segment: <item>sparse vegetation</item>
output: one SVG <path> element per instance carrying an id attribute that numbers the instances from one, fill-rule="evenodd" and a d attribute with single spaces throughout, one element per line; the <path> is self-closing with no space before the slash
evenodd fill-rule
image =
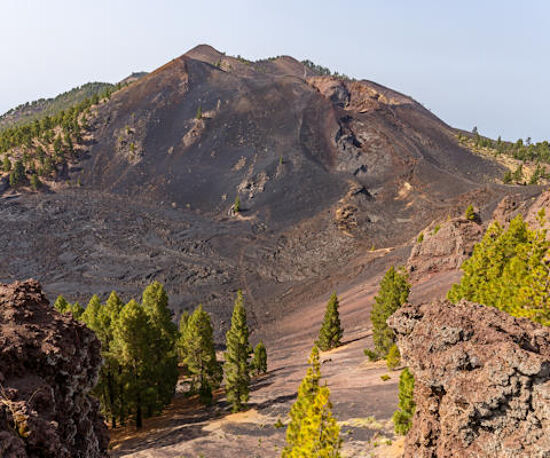
<path id="1" fill-rule="evenodd" d="M 235 200 L 232 208 L 234 213 L 239 213 L 241 210 L 241 204 L 239 195 L 238 194 L 235 198 Z"/>
<path id="2" fill-rule="evenodd" d="M 422 232 L 418 235 L 417 239 L 417 243 L 420 244 L 423 242 L 424 238 L 424 233 Z"/>
<path id="3" fill-rule="evenodd" d="M 480 135 L 477 128 L 473 128 L 472 135 L 468 135 L 460 133 L 456 135 L 459 143 L 466 147 L 475 151 L 482 151 L 495 157 L 504 156 L 509 157 L 521 162 L 514 171 L 508 170 L 504 173 L 502 180 L 504 184 L 510 184 L 514 182 L 517 184 L 526 184 L 522 163 L 529 162 L 536 163 L 536 168 L 529 180 L 529 184 L 538 184 L 541 179 L 550 179 L 550 175 L 541 164 L 550 164 L 550 143 L 546 141 L 536 143 L 532 143 L 529 137 L 527 140 L 519 139 L 515 142 L 503 141 L 499 135 L 497 141 Z"/>
<path id="4" fill-rule="evenodd" d="M 337 72 L 332 72 L 329 68 L 318 65 L 307 59 L 300 62 L 305 66 L 311 70 L 319 75 L 324 76 L 332 76 L 340 79 L 347 80 L 354 80 L 345 74 L 341 74 Z"/>

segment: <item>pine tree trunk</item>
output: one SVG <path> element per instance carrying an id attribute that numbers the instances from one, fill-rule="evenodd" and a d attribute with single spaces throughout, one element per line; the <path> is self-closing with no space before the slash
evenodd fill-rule
<path id="1" fill-rule="evenodd" d="M 138 391 L 136 399 L 136 428 L 140 429 L 141 427 L 142 429 L 142 415 L 141 396 L 139 391 Z"/>
<path id="2" fill-rule="evenodd" d="M 114 406 L 115 404 L 115 398 L 113 386 L 113 380 L 112 375 L 110 370 L 107 374 L 107 384 L 109 400 L 110 404 L 111 416 L 111 423 L 113 428 L 116 428 L 116 418 Z"/>

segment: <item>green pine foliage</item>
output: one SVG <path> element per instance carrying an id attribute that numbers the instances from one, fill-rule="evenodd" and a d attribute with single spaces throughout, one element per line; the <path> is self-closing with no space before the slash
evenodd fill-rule
<path id="1" fill-rule="evenodd" d="M 289 413 L 290 419 L 286 432 L 286 441 L 289 447 L 285 448 L 287 452 L 299 443 L 299 435 L 302 422 L 306 415 L 308 410 L 313 402 L 320 386 L 319 384 L 321 376 L 320 369 L 319 349 L 315 344 L 308 359 L 309 366 L 305 376 L 302 380 L 298 390 L 297 398 Z M 283 457 L 286 455 L 283 452 Z"/>
<path id="2" fill-rule="evenodd" d="M 472 205 L 470 204 L 467 208 L 465 212 L 465 217 L 467 220 L 474 221 L 476 218 L 476 214 L 474 209 Z"/>
<path id="3" fill-rule="evenodd" d="M 65 298 L 61 295 L 59 295 L 54 303 L 54 307 L 57 311 L 61 313 L 65 313 L 67 309 L 69 304 Z"/>
<path id="4" fill-rule="evenodd" d="M 517 160 L 550 163 L 550 143 L 546 140 L 533 144 L 529 138 L 525 140 L 519 138 L 516 142 L 503 141 L 500 136 L 495 140 L 482 136 L 476 131 L 471 136 L 459 134 L 457 136 L 459 142 L 470 148 L 477 149 L 486 149 L 495 156 L 503 155 L 511 157 Z"/>
<path id="5" fill-rule="evenodd" d="M 79 160 L 79 151 L 74 144 L 81 144 L 83 136 L 88 126 L 87 120 L 91 107 L 110 97 L 114 89 L 122 87 L 117 85 L 116 87 L 108 87 L 102 91 L 100 96 L 96 93 L 88 97 L 75 97 L 79 102 L 65 107 L 66 101 L 61 102 L 62 108 L 56 103 L 52 103 L 50 107 L 57 107 L 53 112 L 49 110 L 30 110 L 30 116 L 19 116 L 7 114 L 0 118 L 0 154 L 5 153 L 2 165 L 2 171 L 10 173 L 9 179 L 10 186 L 15 187 L 26 180 L 26 174 L 30 173 L 30 178 L 36 174 L 41 177 L 59 176 L 59 172 L 63 170 L 70 159 Z M 16 163 L 17 170 L 12 170 L 12 161 Z M 1 128 L 2 124 L 9 127 Z"/>
<path id="6" fill-rule="evenodd" d="M 254 349 L 253 360 L 252 358 L 251 366 L 252 372 L 257 375 L 264 374 L 267 372 L 267 353 L 266 348 L 261 339 Z"/>
<path id="7" fill-rule="evenodd" d="M 154 338 L 150 345 L 152 353 L 151 380 L 152 387 L 146 400 L 147 416 L 160 413 L 165 405 L 169 404 L 174 394 L 178 376 L 178 364 L 176 343 L 178 335 L 177 325 L 172 320 L 172 313 L 168 306 L 168 297 L 162 284 L 155 281 L 144 289 L 142 300 L 142 306 L 148 317 L 152 333 Z"/>
<path id="8" fill-rule="evenodd" d="M 414 392 L 414 378 L 408 368 L 405 368 L 400 375 L 399 388 L 399 397 L 398 410 L 393 415 L 394 426 L 396 434 L 405 435 L 409 430 L 412 425 L 412 419 L 415 411 Z"/>
<path id="9" fill-rule="evenodd" d="M 179 361 L 185 368 L 185 364 L 184 362 L 186 354 L 184 339 L 184 337 L 189 319 L 190 315 L 187 311 L 183 311 L 179 323 L 179 333 L 177 345 L 178 355 Z"/>
<path id="10" fill-rule="evenodd" d="M 150 376 L 153 360 L 152 349 L 150 344 L 154 338 L 148 316 L 143 307 L 134 300 L 132 300 L 123 307 L 114 325 L 112 351 L 120 365 L 124 368 L 123 382 L 125 393 L 125 399 L 128 404 L 128 408 L 133 410 L 135 414 L 136 427 L 141 429 L 145 403 L 150 394 Z"/>
<path id="11" fill-rule="evenodd" d="M 374 353 L 380 358 L 386 358 L 390 349 L 396 340 L 393 332 L 386 323 L 387 319 L 408 300 L 410 285 L 405 271 L 402 269 L 397 270 L 392 266 L 386 273 L 380 284 L 380 288 L 375 300 L 370 316 L 373 327 L 373 331 Z"/>
<path id="12" fill-rule="evenodd" d="M 448 299 L 455 303 L 463 299 L 498 308 L 514 316 L 525 317 L 546 325 L 550 325 L 550 266 L 548 261 L 550 242 L 545 239 L 547 231 L 544 227 L 546 220 L 544 210 L 539 215 L 540 230 L 531 230 L 520 214 L 513 219 L 505 230 L 497 221 L 489 226 L 481 242 L 475 246 L 471 258 L 465 261 L 461 267 L 464 273 L 460 283 L 454 285 L 448 293 Z"/>
<path id="13" fill-rule="evenodd" d="M 55 302 L 54 307 L 63 313 L 70 313 L 89 327 L 101 342 L 101 353 L 104 363 L 101 368 L 98 382 L 92 392 L 99 400 L 103 414 L 110 420 L 114 428 L 118 423 L 124 425 L 128 417 L 133 417 L 137 427 L 141 427 L 144 418 L 157 414 L 170 402 L 174 394 L 178 376 L 176 342 L 178 333 L 168 306 L 168 298 L 162 284 L 154 282 L 144 290 L 142 304 L 133 300 L 125 305 L 113 290 L 106 302 L 102 303 L 97 295 L 92 296 L 85 310 L 78 303 L 70 304 L 61 295 Z"/>
<path id="14" fill-rule="evenodd" d="M 226 335 L 226 342 L 225 363 L 224 367 L 225 375 L 226 394 L 228 402 L 232 405 L 232 409 L 234 412 L 244 409 L 244 404 L 248 401 L 249 395 L 250 373 L 248 360 L 252 349 L 249 343 L 249 330 L 246 319 L 246 314 L 242 292 L 239 289 L 235 302 L 230 328 Z"/>
<path id="15" fill-rule="evenodd" d="M 233 212 L 235 213 L 239 213 L 241 210 L 241 206 L 240 197 L 237 195 L 234 202 L 233 207 Z"/>
<path id="16" fill-rule="evenodd" d="M 287 444 L 282 453 L 282 458 L 314 457 L 340 457 L 341 440 L 339 427 L 331 412 L 332 408 L 329 397 L 330 393 L 326 386 L 320 387 L 319 382 L 321 376 L 320 372 L 319 349 L 314 345 L 309 360 L 309 366 L 305 376 L 300 385 L 297 398 L 290 411 L 290 422 L 286 431 L 286 438 Z"/>
<path id="17" fill-rule="evenodd" d="M 387 356 L 386 360 L 387 366 L 389 370 L 394 370 L 398 368 L 400 364 L 401 360 L 401 356 L 398 348 L 396 344 L 394 344 L 390 349 Z"/>
<path id="18" fill-rule="evenodd" d="M 200 394 L 201 401 L 206 404 L 210 404 L 212 400 L 212 390 L 219 387 L 222 377 L 222 372 L 221 367 L 216 358 L 214 343 L 213 330 L 211 319 L 208 313 L 204 311 L 200 304 L 189 318 L 185 327 L 182 337 L 182 345 L 185 349 L 185 358 L 184 363 L 188 371 L 191 376 L 193 389 Z"/>
<path id="19" fill-rule="evenodd" d="M 323 352 L 341 345 L 341 341 L 343 333 L 339 316 L 339 302 L 335 291 L 328 301 L 324 317 L 316 344 Z"/>

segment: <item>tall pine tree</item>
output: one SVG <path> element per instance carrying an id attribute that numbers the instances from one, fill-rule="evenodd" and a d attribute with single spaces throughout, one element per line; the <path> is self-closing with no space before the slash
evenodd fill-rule
<path id="1" fill-rule="evenodd" d="M 332 407 L 329 397 L 330 393 L 328 387 L 319 387 L 320 375 L 319 349 L 314 345 L 309 360 L 310 365 L 300 385 L 297 398 L 290 411 L 290 422 L 287 428 L 286 435 L 287 444 L 282 453 L 282 458 L 321 457 L 340 457 L 341 440 L 339 434 L 339 428 L 331 412 Z"/>
<path id="2" fill-rule="evenodd" d="M 375 297 L 375 303 L 371 312 L 371 318 L 373 329 L 374 352 L 378 358 L 385 358 L 395 341 L 395 337 L 393 332 L 386 323 L 387 319 L 408 300 L 410 286 L 405 272 L 397 270 L 392 266 L 386 273 L 380 284 L 380 288 L 378 293 Z"/>
<path id="3" fill-rule="evenodd" d="M 226 335 L 226 347 L 224 368 L 227 399 L 231 404 L 234 412 L 242 410 L 249 397 L 249 389 L 250 379 L 248 358 L 252 350 L 249 341 L 249 331 L 246 320 L 246 314 L 242 292 L 238 290 L 236 299 L 232 316 L 231 326 Z"/>
<path id="4" fill-rule="evenodd" d="M 286 431 L 286 440 L 288 445 L 285 449 L 288 453 L 293 446 L 298 444 L 301 425 L 303 420 L 307 414 L 308 410 L 312 404 L 319 389 L 319 383 L 321 375 L 320 370 L 319 349 L 315 344 L 308 359 L 309 366 L 305 375 L 299 387 L 297 398 L 291 409 L 289 415 L 291 419 Z M 282 456 L 286 456 L 284 452 Z"/>
<path id="5" fill-rule="evenodd" d="M 339 302 L 335 291 L 331 296 L 327 304 L 323 322 L 320 330 L 319 337 L 316 343 L 319 348 L 324 351 L 334 348 L 340 345 L 343 334 L 343 330 L 341 326 L 339 315 Z"/>
<path id="6" fill-rule="evenodd" d="M 147 416 L 159 413 L 164 406 L 170 402 L 174 394 L 178 378 L 176 342 L 177 338 L 177 327 L 172 320 L 172 313 L 168 306 L 168 297 L 162 284 L 156 281 L 145 287 L 142 298 L 142 306 L 149 319 L 152 333 L 152 339 L 150 343 L 152 356 L 151 379 L 152 389 L 148 389 L 148 395 L 146 400 Z"/>
<path id="7" fill-rule="evenodd" d="M 114 325 L 113 353 L 125 371 L 124 377 L 129 409 L 130 407 L 135 413 L 136 426 L 141 429 L 144 413 L 144 403 L 147 398 L 148 392 L 151 385 L 151 377 L 153 361 L 151 342 L 153 338 L 149 319 L 143 307 L 132 299 L 121 311 Z"/>
<path id="8" fill-rule="evenodd" d="M 185 349 L 185 358 L 184 362 L 192 378 L 193 383 L 193 387 L 200 395 L 201 401 L 208 405 L 212 399 L 212 389 L 218 387 L 222 378 L 222 374 L 221 367 L 216 359 L 213 334 L 213 328 L 211 319 L 208 313 L 204 311 L 200 304 L 190 317 L 184 331 L 183 338 L 183 345 Z"/>

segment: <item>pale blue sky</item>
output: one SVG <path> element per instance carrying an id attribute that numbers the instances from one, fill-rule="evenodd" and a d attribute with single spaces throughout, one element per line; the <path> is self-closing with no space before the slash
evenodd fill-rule
<path id="1" fill-rule="evenodd" d="M 550 70 L 550 2 L 530 0 L 516 1 L 403 1 L 399 0 L 293 1 L 142 0 L 0 0 L 0 113 L 25 101 L 54 95 L 91 80 L 116 82 L 134 71 L 152 70 L 200 43 L 207 43 L 232 55 L 240 54 L 251 59 L 283 54 L 313 61 L 351 76 L 369 79 L 411 95 L 451 125 L 469 130 L 476 124 L 482 133 L 513 139 L 530 136 L 534 139 L 549 138 Z"/>

